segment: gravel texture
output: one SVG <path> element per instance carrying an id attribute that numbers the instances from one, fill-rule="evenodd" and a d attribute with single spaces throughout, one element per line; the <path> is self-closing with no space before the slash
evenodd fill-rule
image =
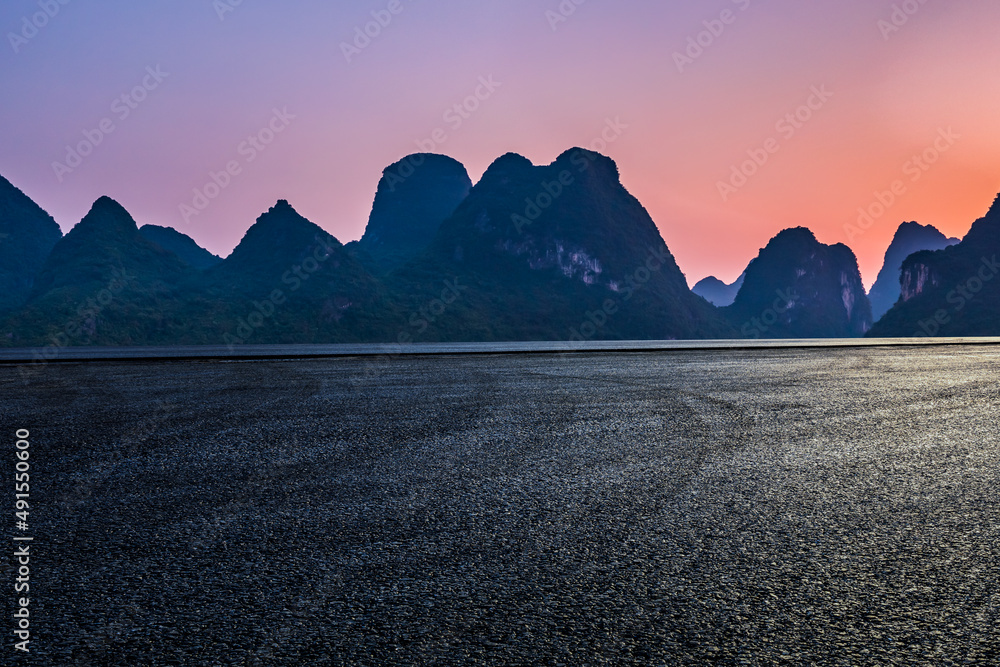
<path id="1" fill-rule="evenodd" d="M 52 364 L 25 382 L 14 366 L 0 366 L 0 421 L 5 427 L 4 480 L 13 474 L 13 432 L 28 427 L 32 445 L 32 653 L 13 664 L 78 665 L 460 664 L 995 665 L 1000 661 L 1000 392 L 997 347 L 953 347 L 426 357 L 292 361 Z M 5 617 L 10 619 L 14 597 L 5 583 Z M 11 558 L 4 560 L 6 582 L 14 578 Z"/>

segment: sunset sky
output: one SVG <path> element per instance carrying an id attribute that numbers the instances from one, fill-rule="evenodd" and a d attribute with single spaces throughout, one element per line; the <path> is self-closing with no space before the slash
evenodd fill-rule
<path id="1" fill-rule="evenodd" d="M 124 1 L 6 0 L 0 7 L 0 124 L 0 172 L 52 214 L 66 232 L 101 194 L 118 199 L 139 222 L 173 226 L 219 255 L 227 255 L 260 213 L 281 197 L 344 242 L 361 237 L 383 167 L 422 147 L 459 159 L 475 182 L 493 159 L 511 150 L 545 165 L 570 146 L 596 147 L 617 161 L 624 184 L 648 209 L 691 284 L 711 273 L 731 282 L 778 230 L 807 225 L 823 243 L 845 242 L 857 253 L 865 282 L 870 287 L 897 224 L 912 219 L 961 237 L 1000 192 L 1000 4 L 992 0 L 839 0 L 723 0 L 676 2 L 657 0 L 382 0 L 333 3 L 319 0 Z M 180 209 L 232 161 L 238 168 L 203 210 L 185 220 Z M 67 147 L 90 139 L 101 139 L 90 154 L 67 163 Z M 274 140 L 259 151 L 245 141 L 267 127 Z M 859 207 L 877 211 L 867 230 L 855 228 Z M 748 164 L 745 182 L 730 177 L 755 155 L 764 165 Z M 459 114 L 452 108 L 478 92 L 482 96 Z M 376 18 L 368 42 L 354 39 Z M 740 184 L 720 193 L 720 181 Z"/>

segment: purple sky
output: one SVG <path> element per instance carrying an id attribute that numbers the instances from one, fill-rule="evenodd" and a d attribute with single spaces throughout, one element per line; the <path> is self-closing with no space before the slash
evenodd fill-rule
<path id="1" fill-rule="evenodd" d="M 846 242 L 858 253 L 866 283 L 871 284 L 897 224 L 911 218 L 960 237 L 1000 192 L 1000 42 L 1000 4 L 992 0 L 925 1 L 720 0 L 689 2 L 585 0 L 565 21 L 552 22 L 560 0 L 464 0 L 330 3 L 317 0 L 246 0 L 220 15 L 232 0 L 176 2 L 6 0 L 0 7 L 4 43 L 0 50 L 0 171 L 69 229 L 101 194 L 115 197 L 142 223 L 174 226 L 218 254 L 227 255 L 258 215 L 281 197 L 344 242 L 361 237 L 382 168 L 423 145 L 462 161 L 475 181 L 493 158 L 512 150 L 544 164 L 572 145 L 603 147 L 618 162 L 625 186 L 646 205 L 691 283 L 711 273 L 732 281 L 770 237 L 786 226 L 809 225 L 825 243 Z M 234 174 L 205 209 L 185 220 L 180 208 L 231 162 Z M 392 20 L 348 62 L 342 46 L 372 19 L 373 10 Z M 719 183 L 763 149 L 768 160 L 735 189 L 721 193 Z M 72 169 L 54 168 L 88 132 L 101 142 Z M 899 193 L 867 229 L 856 228 L 859 207 L 877 212 L 879 195 L 897 183 Z M 269 127 L 280 130 L 261 152 L 245 141 Z M 704 46 L 679 65 L 677 59 L 699 35 Z M 448 111 L 479 91 L 471 112 Z M 805 120 L 778 121 L 797 110 Z M 428 144 L 438 128 L 444 143 Z"/>

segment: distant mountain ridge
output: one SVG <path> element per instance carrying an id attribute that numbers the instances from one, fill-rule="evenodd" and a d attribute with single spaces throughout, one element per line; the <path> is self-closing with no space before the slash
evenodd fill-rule
<path id="1" fill-rule="evenodd" d="M 861 336 L 872 327 L 871 307 L 863 286 L 857 260 L 853 252 L 844 244 L 826 245 L 819 242 L 810 230 L 799 227 L 785 230 L 776 235 L 747 267 L 744 282 L 732 305 L 721 309 L 743 336 L 753 338 L 845 338 Z"/>
<path id="2" fill-rule="evenodd" d="M 386 168 L 379 182 L 369 221 L 363 236 L 356 245 L 373 260 L 377 269 L 388 270 L 396 267 L 418 255 L 433 239 L 441 224 L 467 196 L 472 187 L 472 183 L 463 165 L 452 158 L 433 154 L 413 154 Z"/>
<path id="3" fill-rule="evenodd" d="M 392 274 L 392 284 L 414 286 L 419 301 L 440 290 L 440 277 L 458 277 L 469 289 L 425 334 L 439 340 L 555 340 L 603 338 L 687 338 L 731 335 L 732 330 L 713 308 L 691 293 L 683 276 L 647 211 L 621 184 L 616 163 L 604 156 L 579 148 L 564 152 L 550 165 L 535 166 L 524 157 L 510 152 L 494 161 L 450 218 L 446 219 L 425 254 Z"/>
<path id="4" fill-rule="evenodd" d="M 734 301 L 745 279 L 745 271 L 733 284 L 727 284 L 712 275 L 698 282 L 692 289 L 692 291 L 719 308 L 731 305 Z"/>
<path id="5" fill-rule="evenodd" d="M 175 229 L 138 224 L 120 204 L 103 196 L 65 237 L 47 214 L 6 180 L 0 180 L 0 230 L 0 275 L 15 296 L 0 311 L 0 346 L 135 345 L 376 342 L 550 340 L 725 338 L 847 337 L 865 335 L 1000 334 L 1000 301 L 995 254 L 1000 253 L 1000 205 L 996 204 L 959 244 L 939 251 L 910 253 L 902 262 L 899 301 L 875 325 L 853 251 L 841 244 L 823 245 L 806 227 L 783 230 L 763 248 L 734 286 L 703 280 L 695 288 L 722 303 L 733 302 L 719 309 L 691 290 L 652 218 L 621 182 L 617 165 L 605 156 L 578 148 L 561 153 L 550 165 L 538 165 L 512 152 L 497 158 L 471 188 L 464 167 L 444 156 L 419 155 L 401 160 L 385 170 L 363 240 L 344 245 L 281 199 L 257 219 L 228 258 L 218 258 Z M 916 244 L 942 243 L 943 234 L 910 222 L 901 226 L 882 272 Z M 408 183 L 401 170 L 415 160 L 424 166 Z"/>
<path id="6" fill-rule="evenodd" d="M 55 245 L 62 237 L 62 232 L 50 215 L 6 179 L 0 176 L 0 313 L 13 310 L 23 305 L 29 297 L 40 269 Z"/>
<path id="7" fill-rule="evenodd" d="M 215 255 L 200 246 L 190 237 L 172 228 L 153 225 L 145 225 L 139 228 L 139 233 L 146 239 L 175 254 L 186 263 L 198 270 L 204 270 L 216 265 L 221 262 L 222 258 Z"/>
<path id="8" fill-rule="evenodd" d="M 125 209 L 109 197 L 100 197 L 85 217 L 55 245 L 43 265 L 26 305 L 4 323 L 3 330 L 10 330 L 9 342 L 15 344 L 37 344 L 54 342 L 60 346 L 96 344 L 128 345 L 174 340 L 173 327 L 168 316 L 176 299 L 176 288 L 193 270 L 175 255 L 150 242 L 140 235 L 136 223 Z"/>
<path id="9" fill-rule="evenodd" d="M 383 338 L 394 319 L 382 285 L 370 272 L 348 253 L 340 242 L 317 225 L 298 214 L 286 200 L 280 200 L 251 226 L 233 252 L 199 279 L 196 293 L 201 301 L 201 313 L 194 309 L 190 320 L 198 323 L 198 328 L 190 333 L 191 342 L 220 338 L 228 345 L 252 343 L 281 343 L 358 342 Z"/>
<path id="10" fill-rule="evenodd" d="M 874 319 L 878 320 L 900 299 L 900 275 L 904 261 L 910 255 L 923 250 L 938 250 L 959 243 L 959 239 L 948 238 L 934 227 L 930 225 L 921 225 L 915 222 L 904 222 L 898 228 L 890 245 L 886 252 L 883 266 L 869 293 Z"/>
<path id="11" fill-rule="evenodd" d="M 882 337 L 899 336 L 987 336 L 1000 334 L 1000 224 L 1000 195 L 984 217 L 976 221 L 960 243 L 935 251 L 920 251 L 909 256 L 904 260 L 900 276 L 900 299 L 873 328 L 869 335 Z"/>

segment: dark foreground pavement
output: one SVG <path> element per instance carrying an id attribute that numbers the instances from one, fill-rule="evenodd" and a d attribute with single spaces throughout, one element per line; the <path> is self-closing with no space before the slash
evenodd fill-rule
<path id="1" fill-rule="evenodd" d="M 1000 392 L 997 347 L 947 347 L 427 357 L 234 362 L 202 361 L 49 365 L 25 377 L 13 366 L 0 367 L 0 421 L 4 432 L 3 480 L 14 478 L 14 430 L 31 429 L 31 652 L 28 659 L 13 650 L 14 559 L 4 559 L 3 664 L 416 664 L 958 664 L 995 665 L 1000 655 Z M 13 491 L 6 481 L 3 501 L 13 514 Z"/>

